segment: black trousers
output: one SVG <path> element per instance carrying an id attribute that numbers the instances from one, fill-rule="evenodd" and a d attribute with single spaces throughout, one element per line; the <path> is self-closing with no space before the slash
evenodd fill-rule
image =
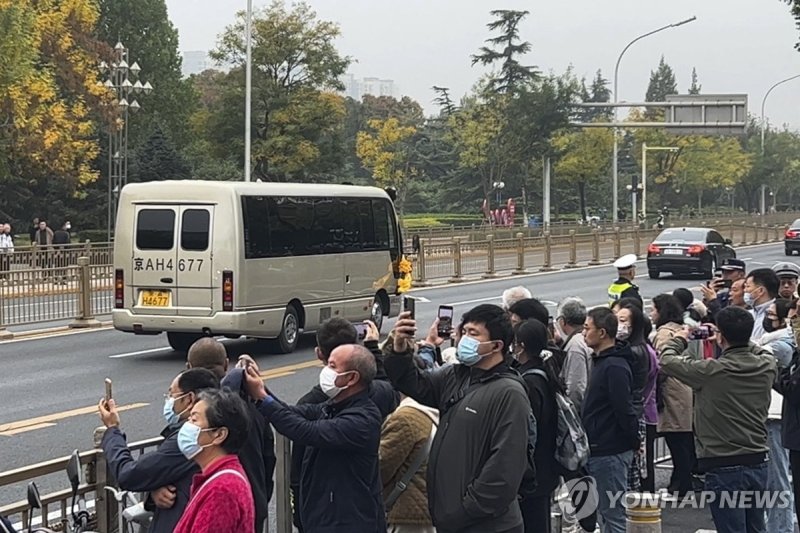
<path id="1" fill-rule="evenodd" d="M 550 532 L 551 525 L 551 514 L 552 494 L 542 496 L 525 498 L 520 501 L 520 507 L 523 519 L 525 533 L 533 533 Z"/>
<path id="2" fill-rule="evenodd" d="M 794 497 L 794 502 L 796 515 L 800 517 L 800 450 L 789 450 L 790 469 L 792 476 L 792 482 Z"/>
<path id="3" fill-rule="evenodd" d="M 693 432 L 668 432 L 663 434 L 670 452 L 673 466 L 673 470 L 669 488 L 670 492 L 677 492 L 682 495 L 693 490 L 692 481 L 692 473 L 695 466 L 696 459 L 693 436 Z"/>
<path id="4" fill-rule="evenodd" d="M 641 480 L 642 487 L 642 491 L 653 493 L 655 492 L 655 442 L 657 435 L 656 425 L 647 424 L 645 434 L 646 466 L 646 472 L 647 476 Z"/>

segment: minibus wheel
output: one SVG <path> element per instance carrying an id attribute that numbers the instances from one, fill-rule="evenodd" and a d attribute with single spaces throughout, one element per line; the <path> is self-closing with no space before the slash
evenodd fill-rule
<path id="1" fill-rule="evenodd" d="M 170 345 L 175 351 L 182 352 L 187 352 L 194 342 L 203 336 L 202 334 L 173 332 L 167 332 L 167 338 Z"/>
<path id="2" fill-rule="evenodd" d="M 293 305 L 289 305 L 286 310 L 282 323 L 281 330 L 277 338 L 274 339 L 276 346 L 280 353 L 290 353 L 294 351 L 298 343 L 301 331 L 299 316 L 297 310 Z"/>

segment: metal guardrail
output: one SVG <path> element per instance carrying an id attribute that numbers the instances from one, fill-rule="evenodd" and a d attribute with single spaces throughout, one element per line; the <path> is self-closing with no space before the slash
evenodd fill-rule
<path id="1" fill-rule="evenodd" d="M 79 487 L 78 493 L 86 496 L 88 507 L 91 511 L 90 527 L 101 533 L 111 533 L 117 530 L 117 502 L 104 487 L 118 487 L 101 448 L 80 453 L 81 463 L 85 470 L 85 483 Z M 289 440 L 283 435 L 276 433 L 275 449 L 277 460 L 275 472 L 275 488 L 277 533 L 292 533 L 292 516 L 289 490 L 290 486 L 291 445 Z M 8 488 L 19 494 L 25 494 L 26 484 L 46 476 L 60 476 L 64 486 L 68 486 L 66 466 L 70 457 L 66 456 L 0 473 L 0 488 Z M 71 489 L 64 489 L 42 495 L 42 521 L 40 525 L 58 531 L 66 531 L 71 508 Z M 0 515 L 6 516 L 12 521 L 27 525 L 30 519 L 30 510 L 26 499 L 0 506 Z M 163 441 L 162 436 L 129 444 L 134 459 L 155 448 Z M 95 433 L 95 439 L 101 437 L 102 433 Z"/>
<path id="2" fill-rule="evenodd" d="M 570 230 L 565 234 L 545 233 L 539 236 L 524 232 L 481 235 L 480 239 L 458 236 L 448 241 L 420 239 L 418 254 L 412 255 L 412 279 L 415 286 L 425 286 L 433 282 L 459 282 L 466 279 L 487 278 L 586 265 L 597 265 L 612 261 L 621 255 L 632 253 L 644 258 L 647 246 L 660 230 L 651 228 L 621 227 L 617 228 L 587 228 L 586 232 Z M 33 248 L 0 255 L 0 339 L 10 337 L 7 327 L 56 320 L 73 319 L 71 327 L 85 327 L 97 324 L 92 317 L 110 313 L 113 307 L 113 278 L 112 249 L 108 243 L 84 243 L 62 254 Z M 784 219 L 768 224 L 730 220 L 700 221 L 705 227 L 713 227 L 737 245 L 776 242 L 782 239 L 786 224 L 794 220 L 794 214 L 780 213 L 769 216 Z M 88 255 L 75 255 L 78 251 Z"/>
<path id="3" fill-rule="evenodd" d="M 450 243 L 429 242 L 425 239 L 420 240 L 418 253 L 412 256 L 412 279 L 415 286 L 428 286 L 434 280 L 454 283 L 479 277 L 490 278 L 506 275 L 516 275 L 539 271 L 548 271 L 558 267 L 570 268 L 608 263 L 625 254 L 635 254 L 641 258 L 646 257 L 648 244 L 660 233 L 661 229 L 617 228 L 602 230 L 595 228 L 588 233 L 578 233 L 571 229 L 567 235 L 556 235 L 546 232 L 541 236 L 528 236 L 520 231 L 511 238 L 501 238 L 490 233 L 482 240 L 471 240 L 456 236 Z M 786 228 L 785 223 L 765 224 L 729 221 L 705 221 L 705 226 L 715 228 L 735 246 L 777 242 L 782 240 Z"/>
<path id="4" fill-rule="evenodd" d="M 412 250 L 412 239 L 414 235 L 430 243 L 434 241 L 451 241 L 456 237 L 460 237 L 464 240 L 485 240 L 487 234 L 493 234 L 497 239 L 510 238 L 521 232 L 527 237 L 542 236 L 548 230 L 552 236 L 560 235 L 567 236 L 572 229 L 578 234 L 590 234 L 595 227 L 603 231 L 615 226 L 610 220 L 601 220 L 596 225 L 582 224 L 572 221 L 563 221 L 553 222 L 547 227 L 530 228 L 524 225 L 518 225 L 510 227 L 476 223 L 468 226 L 457 226 L 453 225 L 443 226 L 412 228 L 406 229 L 405 250 Z M 673 215 L 667 218 L 667 226 L 690 226 L 707 227 L 720 220 L 731 221 L 737 224 L 746 223 L 750 226 L 754 223 L 761 225 L 787 224 L 800 217 L 800 212 L 792 211 L 769 213 L 764 215 L 742 214 L 732 215 L 728 211 L 715 214 L 706 214 L 694 217 Z M 633 221 L 620 221 L 616 225 L 621 228 L 633 228 Z M 640 229 L 651 229 L 656 218 L 650 218 Z"/>

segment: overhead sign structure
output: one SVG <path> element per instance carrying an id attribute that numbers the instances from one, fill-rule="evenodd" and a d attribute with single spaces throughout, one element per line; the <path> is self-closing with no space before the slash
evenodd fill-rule
<path id="1" fill-rule="evenodd" d="M 569 125 L 577 127 L 626 128 L 662 128 L 677 135 L 745 135 L 747 123 L 747 94 L 723 94 L 721 95 L 668 95 L 665 102 L 621 102 L 587 103 L 577 104 L 577 107 L 592 108 L 614 108 L 618 107 L 637 108 L 664 108 L 664 121 L 634 121 L 588 122 L 572 121 Z"/>

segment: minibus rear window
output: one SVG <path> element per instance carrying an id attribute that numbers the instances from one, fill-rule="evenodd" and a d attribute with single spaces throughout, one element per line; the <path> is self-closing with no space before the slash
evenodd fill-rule
<path id="1" fill-rule="evenodd" d="M 203 251 L 207 250 L 209 242 L 209 226 L 210 216 L 209 211 L 202 209 L 188 209 L 183 212 L 181 228 L 181 248 L 188 251 Z"/>
<path id="2" fill-rule="evenodd" d="M 174 244 L 174 230 L 176 214 L 174 210 L 170 209 L 144 209 L 139 211 L 137 218 L 136 237 L 136 245 L 139 250 L 169 250 L 173 248 Z"/>

